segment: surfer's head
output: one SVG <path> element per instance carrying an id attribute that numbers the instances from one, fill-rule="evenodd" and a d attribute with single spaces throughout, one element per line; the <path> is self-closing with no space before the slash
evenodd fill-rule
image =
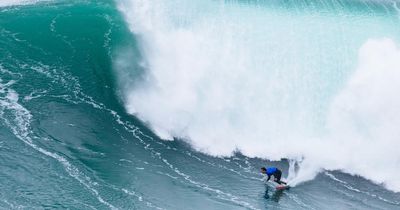
<path id="1" fill-rule="evenodd" d="M 267 171 L 265 167 L 262 167 L 261 169 L 261 173 L 266 174 L 266 170 Z"/>

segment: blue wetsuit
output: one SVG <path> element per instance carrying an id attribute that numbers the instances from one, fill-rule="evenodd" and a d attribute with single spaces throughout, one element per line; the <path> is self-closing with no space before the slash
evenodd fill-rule
<path id="1" fill-rule="evenodd" d="M 272 175 L 274 176 L 275 180 L 278 184 L 287 184 L 279 179 L 281 179 L 282 172 L 277 168 L 275 167 L 270 167 L 266 169 L 266 173 L 268 177 L 267 181 L 269 181 Z"/>

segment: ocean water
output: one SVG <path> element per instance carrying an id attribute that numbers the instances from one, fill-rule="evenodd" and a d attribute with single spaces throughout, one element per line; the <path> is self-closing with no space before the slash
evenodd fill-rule
<path id="1" fill-rule="evenodd" d="M 271 1 L 231 0 L 115 0 L 0 0 L 0 209 L 284 209 L 400 209 L 400 129 L 400 100 L 398 94 L 400 87 L 400 2 L 376 0 L 275 0 Z M 263 180 L 258 168 L 273 165 L 279 167 L 292 187 L 285 191 L 277 191 Z"/>

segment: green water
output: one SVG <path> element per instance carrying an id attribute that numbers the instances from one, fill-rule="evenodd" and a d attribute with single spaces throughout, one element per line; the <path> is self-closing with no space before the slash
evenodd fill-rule
<path id="1" fill-rule="evenodd" d="M 195 151 L 183 140 L 165 141 L 160 139 L 143 123 L 133 116 L 127 114 L 124 106 L 123 93 L 117 78 L 124 74 L 131 84 L 140 81 L 145 70 L 140 63 L 142 56 L 138 43 L 140 39 L 132 34 L 113 1 L 58 1 L 0 8 L 0 209 L 244 209 L 400 209 L 400 195 L 364 179 L 335 171 L 322 173 L 313 180 L 283 192 L 277 192 L 270 186 L 263 183 L 257 168 L 271 163 L 283 169 L 285 177 L 289 166 L 288 161 L 270 162 L 237 154 L 232 157 L 213 157 Z M 132 59 L 123 70 L 115 68 L 115 61 L 121 51 L 129 54 Z"/>

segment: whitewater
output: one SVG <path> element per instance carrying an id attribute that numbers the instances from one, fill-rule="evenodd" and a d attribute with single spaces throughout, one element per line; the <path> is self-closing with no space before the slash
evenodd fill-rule
<path id="1" fill-rule="evenodd" d="M 399 139 L 400 131 L 397 127 L 400 121 L 398 91 L 400 87 L 400 51 L 395 41 L 399 35 L 394 22 L 382 17 L 382 12 L 398 16 L 395 2 L 383 2 L 376 14 L 370 12 L 369 2 L 355 2 L 327 1 L 332 7 L 313 2 L 305 5 L 270 5 L 261 1 L 246 5 L 235 1 L 224 2 L 206 1 L 195 2 L 169 1 L 126 1 L 120 4 L 120 10 L 124 12 L 132 32 L 141 36 L 145 67 L 148 71 L 142 84 L 126 88 L 126 106 L 128 111 L 146 121 L 162 139 L 182 138 L 188 140 L 197 150 L 219 156 L 228 156 L 238 151 L 249 157 L 262 157 L 270 160 L 291 159 L 299 162 L 300 168 L 292 184 L 311 179 L 322 169 L 343 171 L 352 174 L 360 175 L 395 191 L 400 191 L 400 180 L 396 173 L 400 167 Z M 361 7 L 355 14 L 343 8 L 346 3 Z"/>
<path id="2" fill-rule="evenodd" d="M 56 208 L 91 209 L 400 209 L 399 148 L 400 100 L 397 93 L 400 88 L 400 1 L 343 0 L 303 1 L 123 0 L 68 1 L 30 0 L 7 0 L 0 2 L 0 186 L 0 209 L 33 209 Z M 258 169 L 265 166 L 278 166 L 292 187 L 289 191 L 277 191 L 264 180 Z"/>

